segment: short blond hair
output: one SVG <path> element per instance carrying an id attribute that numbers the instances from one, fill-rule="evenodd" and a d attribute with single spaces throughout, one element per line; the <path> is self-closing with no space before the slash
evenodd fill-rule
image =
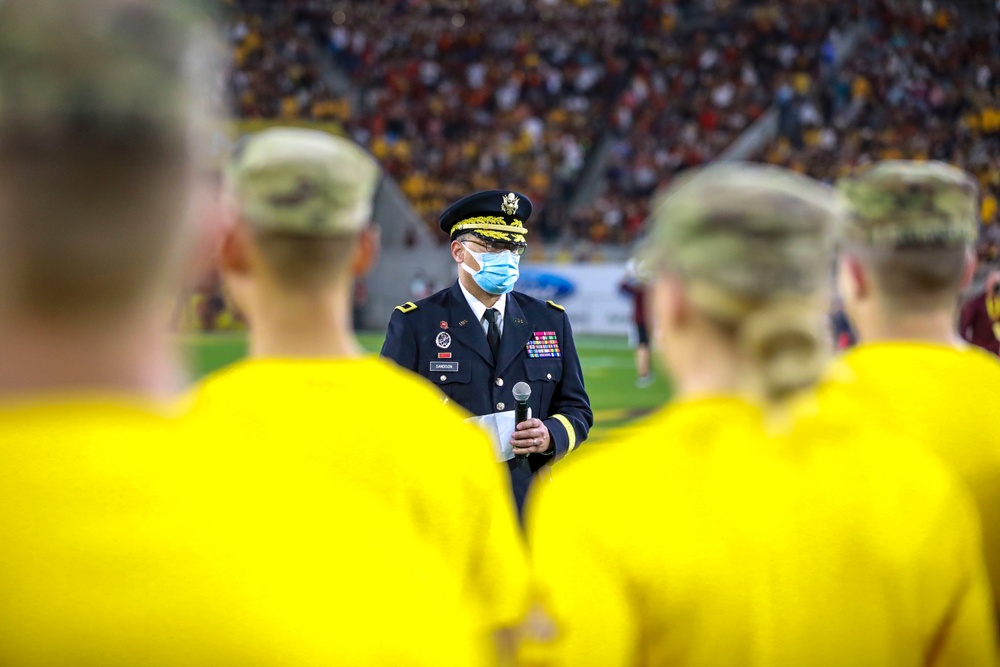
<path id="1" fill-rule="evenodd" d="M 968 246 L 944 245 L 937 247 L 879 248 L 850 244 L 845 246 L 845 252 L 854 257 L 872 274 L 872 287 L 884 297 L 883 301 L 893 312 L 906 313 L 953 308 L 961 293 L 971 250 Z"/>
<path id="2" fill-rule="evenodd" d="M 274 278 L 283 289 L 300 292 L 314 292 L 347 279 L 351 269 L 351 263 L 359 235 L 328 237 L 305 236 L 293 233 L 269 232 L 255 232 L 252 237 L 263 259 Z"/>

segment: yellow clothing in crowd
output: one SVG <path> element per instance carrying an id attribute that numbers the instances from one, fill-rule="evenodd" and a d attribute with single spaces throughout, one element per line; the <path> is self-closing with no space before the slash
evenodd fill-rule
<path id="1" fill-rule="evenodd" d="M 982 570 L 973 511 L 959 488 L 936 462 L 908 446 L 895 447 L 886 435 L 830 413 L 817 416 L 813 399 L 803 401 L 785 424 L 767 425 L 761 410 L 736 398 L 716 397 L 680 402 L 622 433 L 616 441 L 580 454 L 564 466 L 556 483 L 544 486 L 529 508 L 528 530 L 543 598 L 556 624 L 556 640 L 526 643 L 520 656 L 523 665 L 718 667 L 725 664 L 752 667 L 877 667 L 994 664 L 987 584 Z"/>
<path id="2" fill-rule="evenodd" d="M 982 521 L 984 552 L 994 591 L 1000 592 L 1000 431 L 997 427 L 997 403 L 1000 386 L 1000 361 L 987 353 L 973 346 L 956 347 L 922 342 L 885 342 L 860 345 L 842 356 L 832 374 L 841 380 L 843 389 L 865 406 L 870 406 L 874 416 L 884 421 L 887 427 L 927 446 L 966 482 L 977 504 Z"/>
<path id="3" fill-rule="evenodd" d="M 494 461 L 491 443 L 477 427 L 461 422 L 468 414 L 442 402 L 441 395 L 422 379 L 383 360 L 368 356 L 353 359 L 309 360 L 267 359 L 245 360 L 208 377 L 197 391 L 195 412 L 242 434 L 251 433 L 263 457 L 290 457 L 309 467 L 319 483 L 334 490 L 344 480 L 354 480 L 415 526 L 425 540 L 440 548 L 441 554 L 479 610 L 484 632 L 516 626 L 529 605 L 530 569 L 504 467 Z"/>
<path id="4" fill-rule="evenodd" d="M 998 210 L 998 201 L 996 197 L 990 194 L 984 194 L 980 210 L 980 217 L 981 221 L 984 225 L 995 224 Z"/>
<path id="5" fill-rule="evenodd" d="M 480 640 L 450 572 L 438 555 L 370 491 L 344 475 L 330 475 L 308 454 L 317 443 L 266 442 L 252 437 L 237 424 L 202 424 L 161 414 L 156 407 L 124 398 L 113 396 L 12 403 L 0 407 L 0 446 L 4 471 L 0 501 L 0 664 L 18 666 L 99 665 L 217 666 L 232 665 L 458 665 L 491 663 L 490 647 Z"/>

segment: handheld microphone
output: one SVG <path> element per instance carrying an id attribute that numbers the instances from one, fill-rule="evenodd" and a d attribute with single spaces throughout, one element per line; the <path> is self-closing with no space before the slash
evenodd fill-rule
<path id="1" fill-rule="evenodd" d="M 512 394 L 515 400 L 515 426 L 528 419 L 528 403 L 531 393 L 531 388 L 526 382 L 517 382 L 512 389 Z M 517 459 L 524 459 L 528 456 L 524 454 L 518 454 Z"/>

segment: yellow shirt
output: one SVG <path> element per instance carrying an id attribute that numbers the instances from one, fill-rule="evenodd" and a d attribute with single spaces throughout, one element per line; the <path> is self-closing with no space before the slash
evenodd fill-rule
<path id="1" fill-rule="evenodd" d="M 243 436 L 229 440 L 195 422 L 159 414 L 152 406 L 114 397 L 86 399 L 54 399 L 0 406 L 0 467 L 0 664 L 20 666 L 87 665 L 124 666 L 317 665 L 490 664 L 489 650 L 467 618 L 473 615 L 461 602 L 452 575 L 430 547 L 373 496 L 341 479 L 334 484 L 310 471 L 309 462 L 286 455 L 288 447 L 271 448 L 267 468 L 261 464 L 262 447 Z"/>
<path id="2" fill-rule="evenodd" d="M 621 434 L 618 439 L 566 463 L 557 483 L 545 486 L 529 508 L 528 532 L 545 605 L 554 617 L 558 637 L 548 644 L 527 642 L 521 648 L 522 665 L 618 666 L 629 665 L 794 667 L 992 665 L 988 596 L 975 541 L 975 522 L 949 477 L 933 462 L 914 451 L 872 446 L 885 440 L 834 420 L 805 414 L 769 435 L 756 408 L 735 398 L 716 397 L 679 403 Z"/>
<path id="3" fill-rule="evenodd" d="M 990 194 L 984 194 L 981 206 L 981 222 L 986 225 L 993 224 L 997 221 L 995 219 L 998 209 L 998 201 L 996 197 Z"/>
<path id="4" fill-rule="evenodd" d="M 488 438 L 475 427 L 462 421 L 469 415 L 444 402 L 434 386 L 376 356 L 353 359 L 309 360 L 245 360 L 208 377 L 197 390 L 196 411 L 206 418 L 253 437 L 265 456 L 297 456 L 317 467 L 317 482 L 332 486 L 348 479 L 379 497 L 430 542 L 437 546 L 481 612 L 485 631 L 517 626 L 529 603 L 530 570 L 504 466 L 495 462 Z"/>
<path id="5" fill-rule="evenodd" d="M 982 521 L 984 553 L 994 590 L 1000 595 L 1000 431 L 997 420 L 1000 389 L 1000 361 L 972 345 L 961 348 L 922 342 L 893 342 L 861 345 L 841 356 L 831 374 L 842 381 L 842 387 L 890 428 L 903 433 L 930 448 L 967 483 L 977 504 Z"/>

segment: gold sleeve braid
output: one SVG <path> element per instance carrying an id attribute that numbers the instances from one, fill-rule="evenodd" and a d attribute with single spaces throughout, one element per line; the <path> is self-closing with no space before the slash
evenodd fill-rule
<path id="1" fill-rule="evenodd" d="M 560 414 L 556 414 L 551 417 L 555 419 L 566 429 L 568 437 L 568 444 L 567 453 L 572 452 L 575 448 L 577 444 L 576 432 L 572 424 L 566 416 Z"/>

